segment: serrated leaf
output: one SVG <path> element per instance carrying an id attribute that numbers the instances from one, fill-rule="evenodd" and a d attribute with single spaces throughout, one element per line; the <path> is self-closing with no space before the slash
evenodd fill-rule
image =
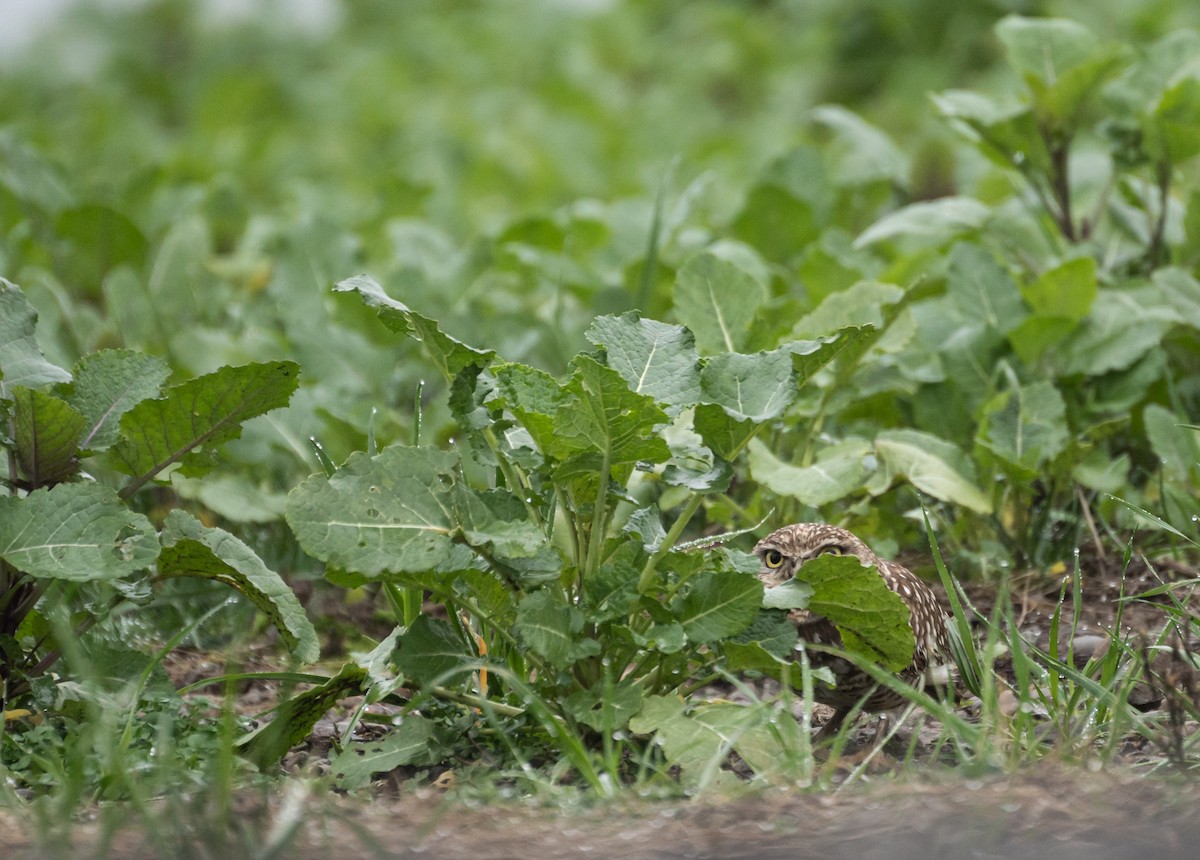
<path id="1" fill-rule="evenodd" d="M 399 638 L 395 661 L 399 672 L 419 685 L 445 684 L 460 667 L 477 662 L 478 656 L 467 648 L 448 623 L 421 614 Z"/>
<path id="2" fill-rule="evenodd" d="M 963 505 L 979 513 L 991 513 L 991 502 L 976 485 L 968 473 L 969 465 L 960 451 L 950 443 L 933 435 L 913 430 L 892 430 L 882 432 L 876 436 L 875 449 L 879 457 L 896 473 L 904 475 L 917 488 L 941 500 Z"/>
<path id="3" fill-rule="evenodd" d="M 13 386 L 19 385 L 35 388 L 52 383 L 70 382 L 71 374 L 45 360 L 36 338 L 37 313 L 18 286 L 0 276 L 0 395 L 8 396 L 5 392 Z"/>
<path id="4" fill-rule="evenodd" d="M 713 404 L 701 404 L 694 409 L 693 426 L 704 442 L 716 455 L 727 461 L 731 461 L 755 434 L 760 426 L 752 421 L 735 419 L 721 406 Z"/>
<path id="5" fill-rule="evenodd" d="M 370 741 L 352 741 L 329 758 L 329 770 L 340 790 L 354 790 L 368 785 L 373 775 L 389 772 L 403 765 L 429 765 L 437 762 L 436 726 L 434 722 L 418 714 L 408 714 L 381 739 Z"/>
<path id="6" fill-rule="evenodd" d="M 734 635 L 750 624 L 757 614 L 762 598 L 762 584 L 756 577 L 724 570 L 704 572 L 692 579 L 689 589 L 675 607 L 674 612 L 689 640 L 694 643 L 706 643 Z"/>
<path id="7" fill-rule="evenodd" d="M 812 586 L 813 592 L 808 608 L 812 612 L 828 619 L 837 626 L 845 648 L 860 654 L 892 671 L 903 669 L 911 663 L 915 647 L 915 640 L 910 621 L 910 611 L 900 596 L 891 590 L 874 566 L 863 566 L 859 560 L 851 556 L 822 555 L 802 565 L 795 576 Z"/>
<path id="8" fill-rule="evenodd" d="M 348 662 L 341 669 L 338 674 L 310 690 L 293 696 L 280 704 L 272 721 L 238 739 L 235 745 L 240 753 L 264 769 L 274 765 L 294 746 L 310 734 L 317 721 L 341 699 L 361 694 L 367 678 L 366 669 Z"/>
<path id="9" fill-rule="evenodd" d="M 690 259 L 677 273 L 674 295 L 674 304 L 677 316 L 694 333 L 697 346 L 702 353 L 736 352 L 746 345 L 752 321 L 767 297 L 766 287 L 734 263 L 710 253 L 702 253 Z"/>
<path id="10" fill-rule="evenodd" d="M 733 352 L 713 356 L 706 362 L 701 375 L 702 396 L 705 401 L 720 406 L 732 418 L 760 423 L 780 416 L 794 399 L 797 390 L 792 354 L 787 348 L 781 348 L 771 351 L 747 355 Z"/>
<path id="11" fill-rule="evenodd" d="M 873 281 L 860 281 L 845 289 L 830 294 L 811 312 L 800 319 L 792 329 L 791 337 L 796 339 L 813 338 L 829 335 L 849 327 L 867 326 L 882 327 L 884 320 L 883 306 L 896 304 L 904 297 L 905 291 L 896 285 Z"/>
<path id="12" fill-rule="evenodd" d="M 570 695 L 563 703 L 564 710 L 577 721 L 599 732 L 611 733 L 625 728 L 630 718 L 641 709 L 644 699 L 644 690 L 635 678 L 627 678 L 612 684 L 599 684 L 591 689 L 580 690 Z"/>
<path id="13" fill-rule="evenodd" d="M 142 400 L 157 396 L 170 374 L 170 368 L 159 358 L 129 350 L 104 350 L 86 355 L 73 369 L 74 382 L 63 395 L 65 400 L 86 419 L 86 427 L 80 441 L 80 447 L 90 451 L 103 451 L 115 444 L 119 436 L 121 417 Z"/>
<path id="14" fill-rule="evenodd" d="M 764 589 L 761 608 L 779 610 L 803 609 L 808 607 L 814 592 L 813 586 L 805 581 L 793 578 L 773 587 Z"/>
<path id="15" fill-rule="evenodd" d="M 366 304 L 377 311 L 379 318 L 390 330 L 409 336 L 422 343 L 431 359 L 449 383 L 465 368 L 469 366 L 486 367 L 497 357 L 493 350 L 480 350 L 469 346 L 443 332 L 436 322 L 411 310 L 404 304 L 390 297 L 374 279 L 365 274 L 339 281 L 334 287 L 335 292 L 357 292 Z"/>
<path id="16" fill-rule="evenodd" d="M 190 477 L 199 474 L 211 466 L 217 446 L 240 436 L 242 422 L 285 405 L 297 387 L 299 367 L 294 362 L 281 361 L 224 368 L 170 388 L 163 398 L 142 401 L 125 413 L 120 422 L 122 438 L 112 450 L 116 466 L 135 478 L 122 493 L 129 495 L 168 466 L 178 463 Z"/>
<path id="17" fill-rule="evenodd" d="M 47 393 L 19 386 L 12 388 L 14 436 L 17 459 L 25 478 L 31 486 L 38 487 L 60 482 L 74 473 L 78 466 L 79 442 L 86 423 L 85 418 L 62 400 Z"/>
<path id="18" fill-rule="evenodd" d="M 319 645 L 316 632 L 296 596 L 280 576 L 266 566 L 254 551 L 239 539 L 222 529 L 205 527 L 198 519 L 181 510 L 173 510 L 167 515 L 161 535 L 162 550 L 158 560 L 158 572 L 163 577 L 194 576 L 219 581 L 237 590 L 260 610 L 276 629 L 287 648 L 303 663 L 313 663 L 319 658 Z"/>
<path id="19" fill-rule="evenodd" d="M 680 407 L 694 404 L 700 397 L 700 363 L 693 336 L 686 328 L 643 318 L 636 312 L 629 312 L 620 316 L 602 316 L 595 319 L 585 335 L 591 342 L 605 349 L 607 365 L 622 376 L 632 391 L 649 396 L 662 403 Z"/>
<path id="20" fill-rule="evenodd" d="M 961 197 L 947 197 L 936 200 L 914 203 L 885 215 L 861 233 L 853 243 L 853 247 L 861 248 L 881 242 L 905 238 L 912 238 L 936 245 L 944 244 L 963 235 L 981 229 L 987 222 L 991 214 L 991 208 L 973 198 Z"/>
<path id="21" fill-rule="evenodd" d="M 581 611 L 556 599 L 549 590 L 541 590 L 528 595 L 519 602 L 517 613 L 517 627 L 522 639 L 533 651 L 555 667 L 564 668 L 583 658 L 600 654 L 600 643 L 583 635 L 585 619 Z"/>
<path id="22" fill-rule="evenodd" d="M 569 400 L 567 392 L 549 373 L 519 363 L 504 363 L 492 367 L 497 386 L 498 398 L 496 402 L 502 403 L 526 429 L 539 451 L 548 456 L 555 448 L 555 415 L 560 407 Z"/>
<path id="23" fill-rule="evenodd" d="M 790 619 L 786 610 L 767 609 L 763 608 L 747 627 L 730 640 L 722 644 L 723 650 L 732 644 L 751 644 L 758 645 L 774 659 L 785 660 L 792 656 L 799 638 L 796 626 Z M 812 588 L 806 583 L 798 583 L 788 588 L 794 593 L 786 602 L 800 602 L 802 598 L 806 607 Z M 772 589 L 764 589 L 764 601 L 768 594 L 797 581 L 793 579 Z M 804 592 L 803 598 L 795 591 L 802 588 Z"/>
<path id="24" fill-rule="evenodd" d="M 951 251 L 947 274 L 947 292 L 964 319 L 1005 334 L 1020 324 L 1027 315 L 1015 282 L 1007 272 L 985 248 L 975 244 L 959 243 Z"/>
<path id="25" fill-rule="evenodd" d="M 624 380 L 616 371 L 602 365 L 588 355 L 580 354 L 572 362 L 572 374 L 565 387 L 566 392 L 573 396 L 555 411 L 552 454 L 562 460 L 579 455 L 601 455 L 612 465 L 640 461 L 663 462 L 671 456 L 666 444 L 654 431 L 668 421 L 667 415 L 650 397 L 631 391 Z"/>
<path id="26" fill-rule="evenodd" d="M 24 497 L 0 496 L 0 556 L 15 568 L 33 577 L 82 581 L 118 579 L 149 567 L 158 555 L 160 546 L 152 525 L 144 516 L 130 511 L 110 488 L 91 483 L 71 483 L 34 491 Z"/>
<path id="27" fill-rule="evenodd" d="M 477 492 L 462 486 L 456 473 L 457 455 L 432 449 L 391 446 L 373 458 L 357 452 L 331 477 L 316 474 L 290 492 L 284 515 L 306 553 L 345 571 L 377 577 L 387 572 L 456 571 L 486 565 L 467 545 L 490 549 L 489 556 L 500 559 L 536 559 L 546 548 L 545 538 L 535 524 L 529 522 L 524 506 L 506 491 Z"/>
<path id="28" fill-rule="evenodd" d="M 603 562 L 595 575 L 585 578 L 583 582 L 584 610 L 588 621 L 598 623 L 626 616 L 638 596 L 637 586 L 640 573 L 646 559 L 646 550 L 635 541 L 627 540 Z"/>
<path id="29" fill-rule="evenodd" d="M 1063 450 L 1069 438 L 1065 402 L 1053 384 L 1047 381 L 1027 384 L 998 394 L 985 405 L 978 441 L 1001 459 L 1030 477 L 1036 475 L 1040 466 Z"/>
<path id="30" fill-rule="evenodd" d="M 756 439 L 751 441 L 749 447 L 749 465 L 752 478 L 776 493 L 798 499 L 804 504 L 816 507 L 838 500 L 861 488 L 866 471 L 865 459 L 872 447 L 863 440 L 850 440 L 827 447 L 818 454 L 815 463 L 803 467 L 785 463 L 774 456 L 762 442 Z"/>

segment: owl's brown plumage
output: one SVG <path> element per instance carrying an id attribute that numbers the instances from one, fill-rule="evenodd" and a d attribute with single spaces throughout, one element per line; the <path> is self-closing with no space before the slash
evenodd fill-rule
<path id="1" fill-rule="evenodd" d="M 759 541 L 754 550 L 761 563 L 759 578 L 768 589 L 791 579 L 804 563 L 826 553 L 855 556 L 865 565 L 874 565 L 890 589 L 901 597 L 908 607 L 916 644 L 912 663 L 897 674 L 902 680 L 915 686 L 923 683 L 928 670 L 941 662 L 947 652 L 947 613 L 929 585 L 901 565 L 878 557 L 864 542 L 846 529 L 824 523 L 800 523 L 781 528 Z M 826 731 L 836 728 L 864 695 L 870 694 L 863 704 L 865 711 L 885 711 L 902 706 L 906 700 L 893 690 L 877 685 L 873 678 L 844 658 L 822 651 L 811 651 L 810 662 L 814 668 L 829 668 L 836 680 L 836 687 L 819 683 L 814 691 L 814 699 L 835 708 L 835 715 L 826 726 Z M 841 638 L 835 626 L 828 620 L 807 610 L 791 610 L 790 616 L 804 642 L 842 647 Z"/>

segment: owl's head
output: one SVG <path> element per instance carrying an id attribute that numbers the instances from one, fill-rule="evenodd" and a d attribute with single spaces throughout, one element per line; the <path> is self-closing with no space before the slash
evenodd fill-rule
<path id="1" fill-rule="evenodd" d="M 879 559 L 866 544 L 846 529 L 823 523 L 798 523 L 780 528 L 758 542 L 754 550 L 760 561 L 759 578 L 767 588 L 776 586 L 792 578 L 803 564 L 823 554 L 856 556 L 864 565 L 879 565 Z"/>

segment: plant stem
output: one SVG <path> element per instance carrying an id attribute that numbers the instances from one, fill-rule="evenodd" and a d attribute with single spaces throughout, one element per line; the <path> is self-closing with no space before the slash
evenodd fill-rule
<path id="1" fill-rule="evenodd" d="M 638 590 L 641 594 L 649 591 L 658 564 L 665 555 L 670 552 L 690 520 L 702 503 L 704 497 L 699 494 L 694 494 L 676 519 L 671 528 L 657 550 L 648 559 L 639 577 L 638 584 Z"/>

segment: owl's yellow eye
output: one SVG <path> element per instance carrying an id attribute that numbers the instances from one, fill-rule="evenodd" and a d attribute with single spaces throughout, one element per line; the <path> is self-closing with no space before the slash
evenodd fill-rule
<path id="1" fill-rule="evenodd" d="M 777 568 L 781 566 L 783 562 L 783 556 L 778 550 L 770 549 L 764 552 L 762 556 L 763 563 L 769 568 Z"/>
<path id="2" fill-rule="evenodd" d="M 837 545 L 830 545 L 822 548 L 819 554 L 827 554 L 836 556 L 840 556 L 844 554 L 843 548 Z"/>

